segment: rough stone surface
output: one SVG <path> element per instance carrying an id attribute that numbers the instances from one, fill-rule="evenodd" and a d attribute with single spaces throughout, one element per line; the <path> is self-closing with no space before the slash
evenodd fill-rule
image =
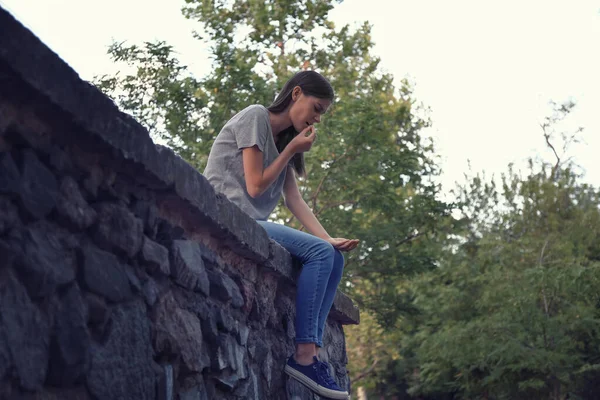
<path id="1" fill-rule="evenodd" d="M 0 338 L 2 338 L 0 341 L 0 379 L 2 381 L 8 372 L 11 365 L 11 354 L 5 339 L 4 336 L 4 329 L 0 327 Z"/>
<path id="2" fill-rule="evenodd" d="M 218 340 L 218 344 L 212 366 L 214 370 L 221 371 L 228 369 L 235 372 L 234 376 L 228 376 L 227 381 L 233 384 L 234 388 L 236 386 L 240 379 L 245 379 L 247 376 L 247 366 L 245 361 L 247 357 L 247 350 L 243 347 L 239 345 L 234 337 L 228 334 L 220 334 Z"/>
<path id="3" fill-rule="evenodd" d="M 246 326 L 243 325 L 238 327 L 237 332 L 237 338 L 238 342 L 240 345 L 245 347 L 247 345 L 250 329 Z"/>
<path id="4" fill-rule="evenodd" d="M 286 333 L 288 338 L 293 340 L 295 337 L 295 299 L 289 298 L 290 297 L 279 296 L 279 299 L 276 303 L 276 308 L 277 314 L 281 322 L 281 326 L 282 330 Z"/>
<path id="5" fill-rule="evenodd" d="M 258 375 L 255 371 L 255 368 L 251 368 L 249 373 L 249 377 L 244 384 L 240 386 L 235 394 L 246 399 L 253 400 L 260 400 L 265 398 L 260 388 Z"/>
<path id="6" fill-rule="evenodd" d="M 81 171 L 75 167 L 71 159 L 64 149 L 55 145 L 51 145 L 49 151 L 49 164 L 59 173 L 71 176 L 77 176 L 81 174 Z"/>
<path id="7" fill-rule="evenodd" d="M 158 381 L 158 391 L 157 400 L 173 400 L 173 375 L 174 373 L 172 365 L 163 365 L 162 368 L 162 373 Z"/>
<path id="8" fill-rule="evenodd" d="M 82 272 L 83 282 L 89 290 L 113 302 L 119 302 L 132 298 L 132 293 L 125 267 L 113 254 L 90 245 L 83 249 L 83 259 Z"/>
<path id="9" fill-rule="evenodd" d="M 142 293 L 142 284 L 139 275 L 143 275 L 142 274 L 143 271 L 134 269 L 131 265 L 128 264 L 124 266 L 127 277 L 131 287 L 134 293 Z"/>
<path id="10" fill-rule="evenodd" d="M 176 300 L 180 307 L 189 311 L 196 315 L 203 320 L 212 318 L 211 309 L 210 305 L 205 296 L 200 293 L 187 290 L 178 286 L 175 286 L 172 291 Z"/>
<path id="11" fill-rule="evenodd" d="M 256 287 L 257 292 L 255 305 L 257 308 L 251 312 L 255 315 L 251 316 L 252 317 L 259 321 L 264 327 L 273 316 L 275 312 L 274 304 L 278 286 L 278 280 L 275 275 L 268 273 L 263 273 L 259 280 L 261 282 Z"/>
<path id="12" fill-rule="evenodd" d="M 238 308 L 242 307 L 244 304 L 244 300 L 240 292 L 238 285 L 227 275 L 219 271 L 208 271 L 208 275 L 210 282 L 210 290 L 213 296 L 221 300 L 226 302 L 230 300 L 233 307 Z"/>
<path id="13" fill-rule="evenodd" d="M 359 324 L 360 320 L 360 315 L 358 307 L 356 306 L 350 298 L 343 293 L 338 290 L 335 296 L 334 303 L 330 315 L 337 320 L 344 324 Z"/>
<path id="14" fill-rule="evenodd" d="M 151 238 L 156 236 L 157 229 L 158 223 L 158 211 L 156 206 L 151 202 L 142 200 L 138 200 L 133 207 L 133 211 L 135 215 L 143 221 L 144 225 L 144 232 Z"/>
<path id="15" fill-rule="evenodd" d="M 170 248 L 174 240 L 180 240 L 183 236 L 184 232 L 182 228 L 174 225 L 163 219 L 159 219 L 157 223 L 156 233 L 155 238 L 158 243 L 166 247 Z"/>
<path id="16" fill-rule="evenodd" d="M 128 209 L 120 205 L 112 203 L 100 203 L 96 208 L 98 215 L 98 222 L 94 237 L 97 243 L 104 249 L 123 253 L 129 257 L 133 257 L 140 250 L 142 243 L 143 225 L 140 219 L 136 218 Z"/>
<path id="17" fill-rule="evenodd" d="M 0 270 L 0 338 L 5 341 L 10 353 L 10 363 L 14 366 L 19 385 L 23 388 L 29 390 L 38 390 L 42 388 L 46 376 L 49 356 L 50 329 L 48 320 L 31 301 L 26 290 L 18 281 L 10 270 Z"/>
<path id="18" fill-rule="evenodd" d="M 208 343 L 212 346 L 218 346 L 219 330 L 217 323 L 218 317 L 218 310 L 211 308 L 212 311 L 209 316 L 201 320 L 201 323 L 204 334 L 204 336 Z"/>
<path id="19" fill-rule="evenodd" d="M 49 214 L 55 206 L 58 198 L 58 183 L 53 173 L 43 164 L 39 160 L 33 151 L 26 149 L 23 155 L 20 191 L 20 199 L 26 211 L 35 218 L 42 218 Z"/>
<path id="20" fill-rule="evenodd" d="M 52 225 L 44 222 L 40 222 L 23 229 L 21 240 L 21 255 L 18 262 L 20 268 L 18 270 L 32 297 L 40 297 L 47 296 L 55 292 L 57 288 L 70 282 L 75 279 L 75 253 L 73 248 L 77 245 L 73 238 Z"/>
<path id="21" fill-rule="evenodd" d="M 146 265 L 151 273 L 160 273 L 166 276 L 170 275 L 169 252 L 165 247 L 153 241 L 145 235 L 143 239 L 142 249 L 140 253 L 140 258 Z"/>
<path id="22" fill-rule="evenodd" d="M 173 242 L 171 250 L 171 271 L 176 282 L 180 285 L 186 288 L 199 291 L 208 296 L 210 292 L 210 282 L 204 264 L 199 246 L 195 242 L 188 240 L 177 240 Z"/>
<path id="23" fill-rule="evenodd" d="M 91 367 L 87 375 L 87 384 L 91 393 L 100 400 L 117 400 L 146 399 L 151 400 L 156 398 L 156 375 L 153 365 L 151 341 L 151 329 L 149 320 L 146 315 L 144 302 L 138 300 L 116 306 L 112 313 L 112 326 L 110 334 L 105 344 L 92 343 L 92 352 Z"/>
<path id="24" fill-rule="evenodd" d="M 68 175 L 61 180 L 59 197 L 57 205 L 57 212 L 64 221 L 77 229 L 86 229 L 94 223 L 97 217 L 96 211 L 87 203 L 82 194 L 76 181 Z"/>
<path id="25" fill-rule="evenodd" d="M 85 387 L 84 385 L 71 388 L 46 388 L 45 390 L 38 392 L 16 391 L 5 397 L 0 397 L 12 400 L 92 400 L 92 398 Z"/>
<path id="26" fill-rule="evenodd" d="M 258 262 L 263 262 L 267 260 L 269 256 L 269 239 L 265 231 L 260 225 L 253 223 L 254 221 L 238 207 L 221 194 L 217 194 L 218 214 L 218 220 L 220 224 L 228 229 L 235 235 L 240 247 L 238 250 L 240 254 Z"/>
<path id="27" fill-rule="evenodd" d="M 90 357 L 90 337 L 87 327 L 87 310 L 79 289 L 77 285 L 71 285 L 61 297 L 55 315 L 54 327 L 50 349 L 50 364 L 48 380 L 53 386 L 64 387 L 69 387 L 80 381 L 88 370 Z"/>
<path id="28" fill-rule="evenodd" d="M 13 204 L 7 196 L 0 195 L 0 235 L 3 234 L 18 224 L 19 224 L 20 220 L 17 206 Z"/>
<path id="29" fill-rule="evenodd" d="M 287 281 L 291 282 L 295 281 L 297 273 L 294 269 L 294 266 L 292 258 L 290 254 L 285 248 L 274 241 L 270 239 L 269 248 L 270 254 L 265 266 L 282 275 Z"/>
<path id="30" fill-rule="evenodd" d="M 228 310 L 223 310 L 215 309 L 214 314 L 217 318 L 216 317 L 217 327 L 221 330 L 227 332 L 232 332 L 236 323 Z"/>
<path id="31" fill-rule="evenodd" d="M 15 249 L 14 243 L 13 243 L 0 239 L 0 269 L 4 268 L 8 268 L 12 266 L 14 262 L 18 255 L 17 251 Z"/>
<path id="32" fill-rule="evenodd" d="M 202 331 L 200 321 L 197 316 L 179 307 L 170 292 L 158 301 L 154 317 L 154 347 L 157 352 L 163 355 L 173 355 L 181 357 L 185 366 L 189 371 L 200 372 L 209 365 L 207 354 L 202 338 Z"/>
<path id="33" fill-rule="evenodd" d="M 87 176 L 83 182 L 83 186 L 86 191 L 91 194 L 92 197 L 96 198 L 98 195 L 98 190 L 103 180 L 103 172 L 101 168 L 97 165 L 92 165 Z"/>
<path id="34" fill-rule="evenodd" d="M 179 400 L 209 400 L 207 392 L 202 378 L 200 378 L 200 382 L 194 387 L 190 389 L 181 392 L 178 397 Z"/>
<path id="35" fill-rule="evenodd" d="M 20 192 L 20 174 L 18 169 L 10 153 L 6 152 L 0 152 L 0 193 L 6 193 L 15 195 Z"/>
<path id="36" fill-rule="evenodd" d="M 85 295 L 85 301 L 87 308 L 87 321 L 90 327 L 96 335 L 97 337 L 102 338 L 104 337 L 111 312 L 107 305 L 106 301 L 101 297 L 92 293 L 87 292 Z"/>
<path id="37" fill-rule="evenodd" d="M 142 291 L 146 302 L 149 306 L 153 306 L 156 302 L 158 298 L 160 291 L 159 287 L 153 279 L 149 279 L 143 284 Z"/>

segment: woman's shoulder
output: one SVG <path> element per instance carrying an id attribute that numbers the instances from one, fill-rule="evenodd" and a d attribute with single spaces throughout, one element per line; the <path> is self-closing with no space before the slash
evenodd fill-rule
<path id="1" fill-rule="evenodd" d="M 266 107 L 262 105 L 258 104 L 254 104 L 247 107 L 242 110 L 234 117 L 240 120 L 253 119 L 264 119 L 268 120 L 268 111 Z"/>

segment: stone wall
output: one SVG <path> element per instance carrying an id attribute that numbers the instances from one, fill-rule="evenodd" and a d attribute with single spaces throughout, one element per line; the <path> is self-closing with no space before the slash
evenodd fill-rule
<path id="1" fill-rule="evenodd" d="M 78 75 L 10 15 L 0 7 L 0 399 L 158 399 L 162 400 L 314 398 L 284 378 L 284 360 L 293 352 L 295 279 L 299 268 L 283 248 L 269 240 L 262 228 L 224 197 L 215 193 L 204 177 L 167 148 L 154 145 L 146 130 L 93 87 L 79 79 Z M 338 292 L 328 323 L 321 356 L 331 364 L 337 382 L 348 389 L 343 324 L 358 324 L 358 310 L 349 298 Z"/>

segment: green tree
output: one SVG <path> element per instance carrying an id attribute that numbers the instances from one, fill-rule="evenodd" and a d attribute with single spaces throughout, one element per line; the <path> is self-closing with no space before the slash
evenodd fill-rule
<path id="1" fill-rule="evenodd" d="M 568 144 L 570 136 L 556 131 L 557 124 L 565 118 L 574 104 L 558 106 L 555 114 L 543 124 L 545 142 L 556 157 L 556 162 L 531 161 L 525 177 L 510 167 L 499 185 L 478 175 L 456 193 L 462 201 L 466 230 L 449 242 L 448 255 L 438 269 L 421 275 L 412 282 L 413 302 L 420 312 L 403 320 L 402 352 L 418 364 L 417 373 L 406 377 L 411 395 L 455 394 L 457 398 L 506 399 L 544 399 L 591 398 L 597 391 L 600 366 L 600 295 L 600 193 L 597 188 L 583 183 L 573 164 L 557 151 L 559 141 Z"/>

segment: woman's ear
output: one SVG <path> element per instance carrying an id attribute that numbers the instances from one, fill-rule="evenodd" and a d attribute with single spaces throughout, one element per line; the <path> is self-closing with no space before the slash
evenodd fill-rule
<path id="1" fill-rule="evenodd" d="M 301 86 L 295 86 L 292 92 L 292 100 L 296 102 L 302 93 L 302 89 L 299 87 Z"/>

